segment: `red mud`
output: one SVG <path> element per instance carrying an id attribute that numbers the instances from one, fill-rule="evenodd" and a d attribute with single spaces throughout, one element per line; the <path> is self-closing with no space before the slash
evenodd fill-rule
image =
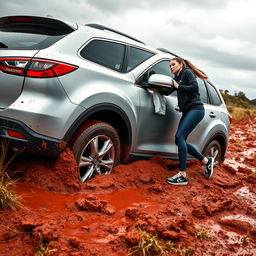
<path id="1" fill-rule="evenodd" d="M 225 164 L 221 167 L 215 168 L 213 178 L 206 181 L 198 161 L 189 162 L 188 171 L 190 179 L 188 186 L 172 186 L 164 182 L 166 178 L 176 173 L 177 162 L 163 159 L 157 156 L 147 161 L 140 161 L 116 167 L 111 175 L 98 176 L 85 184 L 79 183 L 77 177 L 76 164 L 70 151 L 66 150 L 57 161 L 53 162 L 40 158 L 20 159 L 8 170 L 17 172 L 23 175 L 15 191 L 22 195 L 22 202 L 26 208 L 14 212 L 10 210 L 0 211 L 0 256 L 26 256 L 35 255 L 41 240 L 52 252 L 47 255 L 72 256 L 95 256 L 99 255 L 114 256 L 121 256 L 128 255 L 129 248 L 138 244 L 141 238 L 138 233 L 139 228 L 155 235 L 162 241 L 173 240 L 178 248 L 192 248 L 195 255 L 256 255 L 256 116 L 239 121 L 232 121 L 230 143 Z M 206 240 L 195 237 L 195 232 L 204 228 L 211 234 L 212 239 Z M 175 253 L 170 253 L 164 255 L 182 255 Z"/>

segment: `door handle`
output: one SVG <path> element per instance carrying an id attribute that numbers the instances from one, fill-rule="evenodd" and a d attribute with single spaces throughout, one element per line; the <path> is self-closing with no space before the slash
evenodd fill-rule
<path id="1" fill-rule="evenodd" d="M 180 112 L 180 109 L 177 105 L 174 109 L 179 112 Z"/>
<path id="2" fill-rule="evenodd" d="M 216 117 L 216 114 L 214 112 L 210 112 L 209 116 L 212 118 Z"/>

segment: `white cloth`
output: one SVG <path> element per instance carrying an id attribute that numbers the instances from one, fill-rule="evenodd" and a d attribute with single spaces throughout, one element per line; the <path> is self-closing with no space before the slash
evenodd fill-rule
<path id="1" fill-rule="evenodd" d="M 165 115 L 166 111 L 166 100 L 165 96 L 160 94 L 156 91 L 154 91 L 153 94 L 153 98 L 154 110 L 156 114 Z"/>

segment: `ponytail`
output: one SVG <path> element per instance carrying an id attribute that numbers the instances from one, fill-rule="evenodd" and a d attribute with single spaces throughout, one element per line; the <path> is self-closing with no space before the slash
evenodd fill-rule
<path id="1" fill-rule="evenodd" d="M 208 76 L 201 71 L 191 63 L 191 62 L 180 57 L 175 57 L 171 60 L 176 60 L 177 62 L 181 64 L 182 62 L 184 68 L 185 67 L 190 67 L 188 68 L 192 69 L 196 76 L 202 79 L 208 79 Z"/>
<path id="2" fill-rule="evenodd" d="M 206 75 L 192 64 L 190 61 L 186 60 L 184 60 L 185 65 L 193 70 L 196 76 L 202 79 L 208 79 L 208 76 Z"/>

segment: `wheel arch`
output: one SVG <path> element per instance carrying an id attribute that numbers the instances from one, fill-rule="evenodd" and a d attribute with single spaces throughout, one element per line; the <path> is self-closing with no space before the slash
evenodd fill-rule
<path id="1" fill-rule="evenodd" d="M 218 133 L 216 134 L 209 139 L 205 145 L 202 151 L 202 153 L 204 153 L 207 147 L 211 142 L 215 140 L 216 141 L 220 144 L 221 148 L 221 159 L 223 163 L 225 159 L 225 155 L 227 147 L 228 142 L 224 133 Z"/>
<path id="2" fill-rule="evenodd" d="M 99 104 L 88 109 L 81 114 L 67 131 L 63 139 L 67 143 L 68 147 L 72 142 L 72 139 L 79 131 L 82 126 L 87 122 L 91 120 L 96 120 L 105 122 L 109 124 L 114 127 L 118 134 L 120 139 L 121 147 L 121 162 L 125 162 L 128 156 L 130 149 L 132 141 L 132 129 L 130 121 L 128 117 L 124 111 L 116 105 L 110 104 Z"/>

